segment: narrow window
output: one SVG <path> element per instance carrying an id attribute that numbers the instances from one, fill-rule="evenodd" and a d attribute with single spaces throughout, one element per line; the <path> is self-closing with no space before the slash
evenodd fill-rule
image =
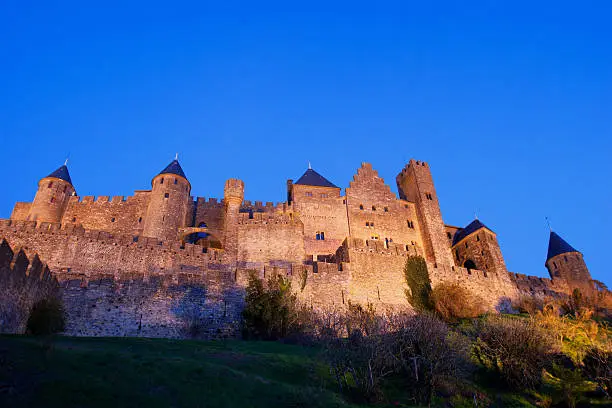
<path id="1" fill-rule="evenodd" d="M 367 222 L 365 223 L 366 227 L 369 227 L 371 225 L 369 224 L 371 223 Z"/>
<path id="2" fill-rule="evenodd" d="M 305 196 L 310 197 L 312 197 L 312 192 L 305 192 Z"/>
<path id="3" fill-rule="evenodd" d="M 409 208 L 408 204 L 405 204 L 405 207 L 406 209 Z"/>
<path id="4" fill-rule="evenodd" d="M 72 222 L 76 222 L 77 218 L 75 217 L 73 217 Z"/>
<path id="5" fill-rule="evenodd" d="M 163 176 L 160 180 L 160 184 L 163 184 L 164 182 L 164 180 Z"/>
<path id="6" fill-rule="evenodd" d="M 557 265 L 556 262 L 553 261 L 554 268 L 557 269 Z"/>
<path id="7" fill-rule="evenodd" d="M 321 240 L 325 240 L 325 237 L 324 232 L 321 232 L 320 234 L 320 238 Z"/>
<path id="8" fill-rule="evenodd" d="M 64 194 L 67 190 L 67 186 L 64 186 L 63 190 Z"/>
<path id="9" fill-rule="evenodd" d="M 169 193 L 165 193 L 164 197 L 167 198 L 169 198 Z"/>
<path id="10" fill-rule="evenodd" d="M 374 223 L 372 222 L 370 222 L 370 227 L 374 227 Z"/>
<path id="11" fill-rule="evenodd" d="M 142 221 L 142 217 L 139 217 L 138 222 L 139 223 L 143 222 Z"/>
<path id="12" fill-rule="evenodd" d="M 51 188 L 53 186 L 53 182 L 52 181 L 48 183 L 48 188 Z"/>
<path id="13" fill-rule="evenodd" d="M 460 256 L 459 257 L 459 252 L 460 251 L 456 250 L 455 255 L 456 255 L 456 259 L 459 260 Z"/>
<path id="14" fill-rule="evenodd" d="M 346 204 L 346 200 L 343 200 L 343 204 Z"/>
<path id="15" fill-rule="evenodd" d="M 316 235 L 316 240 L 320 240 L 321 238 L 321 236 L 319 232 L 317 232 Z"/>
<path id="16" fill-rule="evenodd" d="M 115 223 L 113 222 L 115 222 L 115 218 L 113 218 L 115 217 L 111 218 L 111 222 Z"/>
<path id="17" fill-rule="evenodd" d="M 372 206 L 372 211 L 376 211 L 376 207 L 374 206 Z"/>
<path id="18" fill-rule="evenodd" d="M 449 240 L 452 239 L 452 234 L 449 232 L 447 232 L 447 237 Z"/>
<path id="19" fill-rule="evenodd" d="M 384 212 L 388 212 L 388 207 L 384 207 Z"/>
<path id="20" fill-rule="evenodd" d="M 412 229 L 414 229 L 414 225 L 413 221 L 409 220 L 407 222 L 407 226 Z"/>
<path id="21" fill-rule="evenodd" d="M 328 196 L 328 194 L 324 193 L 323 192 L 320 196 L 322 197 L 320 198 L 327 198 Z"/>
<path id="22" fill-rule="evenodd" d="M 178 184 L 178 181 L 175 177 L 174 182 L 175 185 Z"/>
<path id="23" fill-rule="evenodd" d="M 477 234 L 476 239 L 476 241 L 480 241 L 480 238 Z"/>
<path id="24" fill-rule="evenodd" d="M 568 261 L 567 256 L 564 255 L 564 259 L 567 264 Z"/>
<path id="25" fill-rule="evenodd" d="M 362 210 L 364 209 L 364 206 L 361 204 L 360 203 L 359 209 Z"/>
<path id="26" fill-rule="evenodd" d="M 465 242 L 465 247 L 468 248 L 468 242 Z"/>
<path id="27" fill-rule="evenodd" d="M 426 198 L 429 200 L 433 200 L 433 197 L 431 193 L 425 193 Z"/>

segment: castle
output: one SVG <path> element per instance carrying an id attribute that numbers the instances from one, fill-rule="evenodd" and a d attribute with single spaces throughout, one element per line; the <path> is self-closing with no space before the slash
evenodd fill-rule
<path id="1" fill-rule="evenodd" d="M 369 163 L 362 163 L 345 191 L 309 167 L 297 181 L 287 180 L 287 201 L 278 204 L 244 201 L 244 182 L 237 179 L 227 179 L 222 200 L 190 196 L 191 184 L 176 158 L 151 180 L 151 190 L 138 190 L 130 197 L 78 197 L 66 164 L 40 180 L 33 202 L 17 202 L 10 219 L 0 221 L 0 234 L 16 251 L 40 255 L 60 283 L 69 315 L 69 332 L 73 334 L 173 336 L 173 305 L 186 297 L 190 284 L 206 287 L 206 301 L 215 319 L 238 320 L 248 271 L 255 270 L 262 278 L 271 273 L 281 273 L 291 278 L 300 298 L 314 307 L 336 307 L 351 301 L 394 308 L 407 306 L 403 270 L 407 256 L 420 255 L 426 260 L 433 288 L 441 282 L 455 282 L 465 287 L 491 308 L 501 309 L 522 294 L 549 295 L 568 294 L 575 288 L 591 290 L 591 277 L 581 254 L 551 230 L 546 266 L 551 277 L 547 279 L 508 272 L 495 232 L 477 219 L 464 228 L 444 224 L 430 168 L 426 162 L 411 160 L 396 176 L 398 198 Z"/>

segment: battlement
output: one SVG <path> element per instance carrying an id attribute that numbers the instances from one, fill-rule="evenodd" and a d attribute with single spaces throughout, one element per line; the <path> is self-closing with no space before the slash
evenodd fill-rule
<path id="1" fill-rule="evenodd" d="M 378 240 L 365 240 L 357 238 L 344 239 L 342 246 L 343 248 L 361 252 L 367 252 L 385 255 L 410 256 L 418 255 L 419 251 L 417 246 L 412 244 L 408 245 L 390 242 L 386 244 L 382 241 Z"/>
<path id="2" fill-rule="evenodd" d="M 150 190 L 137 190 L 134 195 L 130 196 L 95 196 L 91 195 L 85 196 L 71 196 L 69 200 L 69 204 L 77 204 L 81 205 L 90 204 L 108 204 L 119 205 L 137 200 L 140 201 L 145 198 L 150 194 Z"/>
<path id="3" fill-rule="evenodd" d="M 196 197 L 195 204 L 198 208 L 222 208 L 224 205 L 224 200 L 222 199 L 220 200 L 216 198 Z"/>
<path id="4" fill-rule="evenodd" d="M 129 235 L 113 234 L 105 231 L 95 230 L 87 230 L 77 225 L 68 223 L 63 225 L 59 223 L 53 223 L 30 221 L 19 221 L 7 219 L 0 219 L 0 235 L 17 234 L 25 234 L 29 235 L 40 234 L 46 235 L 48 240 L 51 236 L 75 237 L 77 240 L 83 239 L 89 242 L 98 241 L 116 246 L 132 246 L 144 249 L 166 251 L 212 261 L 220 260 L 222 250 L 211 248 L 205 248 L 201 246 L 187 243 L 182 244 L 178 241 L 170 242 L 165 242 L 155 238 Z"/>
<path id="5" fill-rule="evenodd" d="M 238 225 L 259 224 L 295 224 L 299 223 L 299 220 L 291 215 L 281 213 L 269 212 L 252 212 L 254 213 L 246 212 L 242 212 L 238 214 Z"/>

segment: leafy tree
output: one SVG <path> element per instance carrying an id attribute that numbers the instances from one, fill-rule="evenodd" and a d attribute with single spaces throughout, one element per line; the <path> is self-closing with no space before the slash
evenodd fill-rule
<path id="1" fill-rule="evenodd" d="M 301 325 L 299 319 L 299 307 L 296 295 L 292 292 L 290 280 L 278 274 L 271 275 L 265 283 L 257 277 L 255 271 L 250 271 L 245 299 L 246 303 L 242 314 L 244 321 L 244 337 L 271 340 L 282 338 L 294 333 L 301 331 Z"/>
<path id="2" fill-rule="evenodd" d="M 431 298 L 432 294 L 432 290 L 426 263 L 423 257 L 419 256 L 409 256 L 404 269 L 404 274 L 406 282 L 409 288 L 405 293 L 410 304 L 418 311 L 429 311 L 433 310 L 433 303 Z"/>

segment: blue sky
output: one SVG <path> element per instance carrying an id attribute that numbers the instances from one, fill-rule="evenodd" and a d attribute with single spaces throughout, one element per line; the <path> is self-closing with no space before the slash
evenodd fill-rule
<path id="1" fill-rule="evenodd" d="M 411 157 L 430 162 L 446 223 L 464 226 L 477 216 L 497 233 L 509 270 L 547 277 L 544 265 L 548 238 L 546 215 L 559 235 L 582 251 L 594 277 L 612 285 L 612 270 L 607 262 L 612 196 L 610 161 L 612 154 L 612 6 L 605 2 L 458 2 L 309 2 L 303 7 L 287 2 L 224 2 L 223 6 L 202 2 L 30 2 L 6 0 L 0 6 L 0 137 L 5 186 L 0 197 L 0 217 L 8 218 L 14 202 L 32 200 L 38 179 L 54 170 L 70 155 L 69 167 L 78 195 L 131 195 L 134 189 L 149 189 L 150 181 L 177 153 L 197 196 L 222 197 L 224 180 L 236 176 L 246 182 L 246 200 L 284 201 L 286 179 L 297 179 L 311 161 L 314 169 L 344 188 L 363 161 L 371 162 L 395 192 L 395 176 Z"/>

